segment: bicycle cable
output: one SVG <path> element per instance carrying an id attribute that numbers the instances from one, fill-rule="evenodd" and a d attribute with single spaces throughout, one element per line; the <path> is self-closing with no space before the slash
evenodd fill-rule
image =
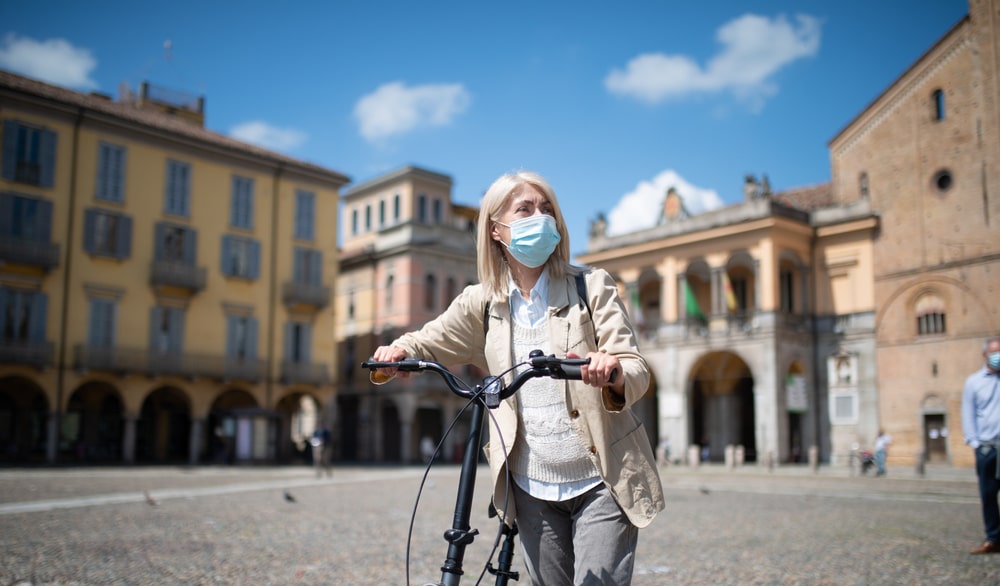
<path id="1" fill-rule="evenodd" d="M 411 514 L 407 537 L 405 559 L 406 585 L 410 586 L 410 557 L 414 524 L 419 504 L 430 470 L 442 449 L 445 441 L 453 431 L 462 416 L 474 402 L 481 399 L 482 394 L 486 392 L 487 384 L 479 388 L 456 414 L 444 432 L 424 470 Z M 500 527 L 491 552 L 476 583 L 480 584 L 487 572 L 499 545 L 502 531 Z M 495 379 L 500 380 L 508 374 L 523 366 L 530 365 L 530 361 L 522 361 L 501 372 Z M 486 409 L 488 416 L 497 430 L 506 459 L 506 446 L 499 431 L 499 427 L 491 410 Z M 469 385 L 458 376 L 454 377 L 467 389 Z M 509 492 L 510 474 L 508 469 L 508 476 L 507 491 Z M 505 517 L 500 517 L 501 523 L 505 523 Z M 505 510 L 506 510 L 507 497 L 505 493 Z"/>

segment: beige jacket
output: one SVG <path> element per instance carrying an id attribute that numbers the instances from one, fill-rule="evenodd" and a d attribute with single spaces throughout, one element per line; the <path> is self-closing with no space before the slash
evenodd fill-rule
<path id="1" fill-rule="evenodd" d="M 638 351 L 635 332 L 627 316 L 615 282 L 605 270 L 596 269 L 586 272 L 588 302 L 593 314 L 592 322 L 585 306 L 579 300 L 573 276 L 549 280 L 548 325 L 552 353 L 561 358 L 571 351 L 583 356 L 592 351 L 601 351 L 616 355 L 621 363 L 625 384 L 624 399 L 609 391 L 588 386 L 579 381 L 561 381 L 565 389 L 565 400 L 572 424 L 585 444 L 604 482 L 634 525 L 645 528 L 664 506 L 663 492 L 650 443 L 643 425 L 629 408 L 647 392 L 650 380 L 649 366 Z M 491 304 L 489 310 L 490 328 L 484 328 L 485 294 L 480 284 L 466 288 L 440 316 L 417 331 L 403 335 L 392 344 L 405 349 L 409 357 L 429 359 L 447 365 L 474 364 L 492 374 L 504 372 L 512 366 L 512 341 L 510 307 L 507 301 Z M 513 497 L 507 491 L 506 457 L 511 453 L 518 425 L 516 394 L 494 410 L 490 419 L 490 441 L 486 449 L 493 479 L 495 508 L 511 522 L 515 516 Z"/>

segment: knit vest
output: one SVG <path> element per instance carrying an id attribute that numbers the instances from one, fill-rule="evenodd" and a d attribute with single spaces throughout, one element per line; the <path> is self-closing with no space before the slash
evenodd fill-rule
<path id="1" fill-rule="evenodd" d="M 509 462 L 513 475 L 549 483 L 566 483 L 596 477 L 598 472 L 577 432 L 571 427 L 561 381 L 547 377 L 530 378 L 521 388 L 517 395 L 518 410 L 520 422 Z M 540 349 L 546 354 L 550 353 L 547 337 L 547 323 L 543 321 L 536 327 L 530 329 L 512 322 L 514 363 L 526 360 L 530 351 Z"/>

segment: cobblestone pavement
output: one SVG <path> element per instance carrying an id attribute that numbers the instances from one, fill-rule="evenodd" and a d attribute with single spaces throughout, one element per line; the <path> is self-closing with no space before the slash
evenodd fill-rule
<path id="1" fill-rule="evenodd" d="M 438 579 L 447 547 L 441 535 L 452 523 L 459 468 L 438 465 L 429 472 L 418 504 L 417 496 L 425 470 L 415 467 L 335 467 L 332 477 L 319 478 L 307 467 L 0 469 L 0 584 L 30 585 L 272 585 L 421 585 Z M 668 508 L 640 535 L 634 585 L 674 584 L 1000 584 L 1000 555 L 972 556 L 967 551 L 983 539 L 974 472 L 967 470 L 930 470 L 923 476 L 890 469 L 888 477 L 850 477 L 843 471 L 748 467 L 734 470 L 708 466 L 698 469 L 662 468 Z M 466 553 L 464 583 L 475 584 L 489 556 L 497 524 L 486 517 L 486 468 L 480 469 L 472 523 L 481 533 Z M 407 583 L 407 537 L 412 522 Z M 495 583 L 488 574 L 481 584 Z M 148 504 L 144 491 L 157 503 Z"/>

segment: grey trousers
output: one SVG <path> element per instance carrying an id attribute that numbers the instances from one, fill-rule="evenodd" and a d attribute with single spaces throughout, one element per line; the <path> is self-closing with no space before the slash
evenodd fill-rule
<path id="1" fill-rule="evenodd" d="M 525 565 L 533 586 L 623 586 L 631 583 L 638 535 L 638 528 L 631 523 L 603 483 L 582 495 L 562 502 L 543 501 L 530 496 L 515 483 L 511 483 L 516 504 L 518 533 Z"/>

